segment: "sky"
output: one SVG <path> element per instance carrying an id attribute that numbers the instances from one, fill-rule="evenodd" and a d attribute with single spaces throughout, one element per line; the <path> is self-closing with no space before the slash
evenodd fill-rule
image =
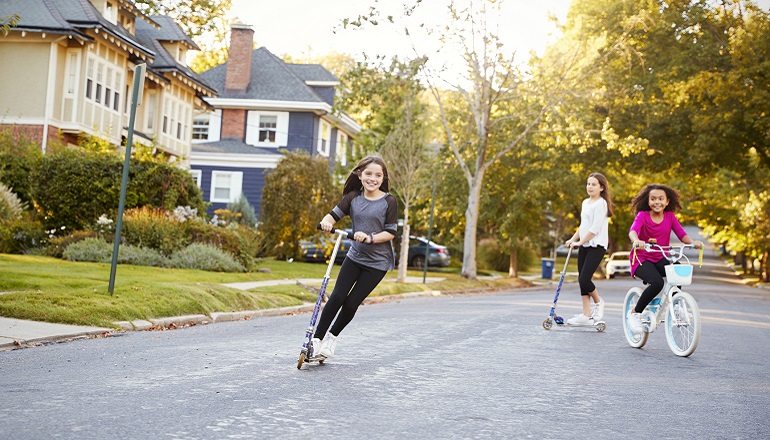
<path id="1" fill-rule="evenodd" d="M 346 17 L 353 18 L 368 12 L 370 5 L 376 5 L 387 10 L 390 15 L 401 15 L 403 0 L 293 0 L 275 1 L 233 0 L 231 13 L 242 22 L 254 26 L 256 43 L 279 56 L 285 54 L 296 56 L 307 54 L 319 55 L 335 51 L 356 56 L 381 54 L 393 56 L 409 57 L 415 53 L 412 44 L 425 54 L 435 51 L 437 47 L 424 47 L 430 39 L 415 36 L 410 40 L 392 26 L 368 27 L 364 30 L 341 29 L 341 20 Z M 523 61 L 530 50 L 542 51 L 548 41 L 555 39 L 553 35 L 555 27 L 547 20 L 550 11 L 562 20 L 566 15 L 571 0 L 508 0 L 503 2 L 504 10 L 500 17 L 500 33 L 507 47 L 521 55 Z M 419 23 L 432 24 L 448 23 L 447 0 L 423 0 L 410 22 L 410 29 L 419 30 Z"/>

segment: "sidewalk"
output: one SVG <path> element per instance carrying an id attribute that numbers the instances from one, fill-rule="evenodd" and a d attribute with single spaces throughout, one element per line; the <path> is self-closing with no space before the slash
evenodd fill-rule
<path id="1" fill-rule="evenodd" d="M 19 347 L 32 346 L 102 335 L 108 336 L 117 330 L 110 328 L 57 324 L 0 317 L 0 351 L 6 351 Z M 192 325 L 198 325 L 247 319 L 263 316 L 276 316 L 313 311 L 314 303 L 297 306 L 259 310 L 213 313 L 209 316 L 205 315 L 192 315 L 126 322 L 115 322 L 124 331 L 148 330 L 154 328 L 176 328 Z M 244 290 L 272 285 L 297 284 L 321 285 L 322 279 L 286 279 L 255 282 L 233 283 L 224 285 L 237 289 Z M 437 291 L 421 291 L 419 292 L 369 298 L 364 303 L 385 301 L 390 299 L 420 296 L 436 296 L 442 293 Z M 422 277 L 407 277 L 407 283 L 422 283 Z M 441 281 L 445 278 L 427 277 L 426 283 Z"/>

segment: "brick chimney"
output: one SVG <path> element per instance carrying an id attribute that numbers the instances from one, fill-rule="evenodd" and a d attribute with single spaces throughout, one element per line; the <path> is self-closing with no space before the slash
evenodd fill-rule
<path id="1" fill-rule="evenodd" d="M 252 26 L 235 22 L 231 27 L 230 45 L 228 55 L 228 60 L 226 70 L 225 89 L 225 93 L 234 93 L 245 92 L 250 82 L 251 71 L 253 38 L 254 32 Z"/>

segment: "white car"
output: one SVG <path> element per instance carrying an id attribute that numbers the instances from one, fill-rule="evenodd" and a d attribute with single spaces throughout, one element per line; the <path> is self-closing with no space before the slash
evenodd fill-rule
<path id="1" fill-rule="evenodd" d="M 606 279 L 614 278 L 618 274 L 631 274 L 630 253 L 629 251 L 619 251 L 611 254 L 606 263 L 605 267 Z"/>

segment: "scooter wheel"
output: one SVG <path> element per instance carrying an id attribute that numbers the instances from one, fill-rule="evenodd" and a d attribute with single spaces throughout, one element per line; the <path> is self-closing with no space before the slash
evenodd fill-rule
<path id="1" fill-rule="evenodd" d="M 600 332 L 601 332 L 605 331 L 606 327 L 606 326 L 605 322 L 597 322 L 595 326 L 597 331 Z"/>
<path id="2" fill-rule="evenodd" d="M 304 352 L 302 352 L 299 357 L 297 365 L 297 369 L 301 369 L 302 366 L 306 358 L 306 356 Z"/>
<path id="3" fill-rule="evenodd" d="M 553 320 L 552 322 L 551 318 L 547 318 L 547 319 L 543 321 L 542 325 L 545 330 L 549 330 L 551 329 L 553 325 Z"/>
<path id="4" fill-rule="evenodd" d="M 324 359 L 320 359 L 322 360 L 319 360 L 319 365 L 323 365 L 325 360 Z"/>

